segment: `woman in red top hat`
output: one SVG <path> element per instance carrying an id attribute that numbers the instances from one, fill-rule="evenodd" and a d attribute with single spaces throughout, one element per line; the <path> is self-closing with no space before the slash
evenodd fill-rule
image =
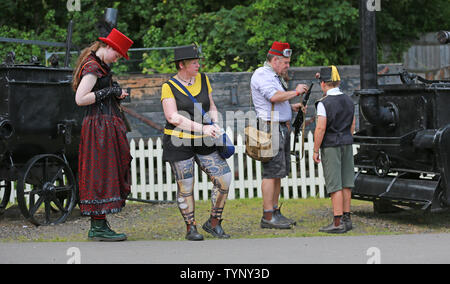
<path id="1" fill-rule="evenodd" d="M 120 101 L 129 95 L 112 79 L 112 75 L 109 65 L 115 62 L 122 57 L 128 58 L 127 51 L 134 42 L 117 30 L 113 29 L 106 38 L 101 38 L 82 51 L 78 59 L 73 76 L 73 88 L 76 93 L 76 103 L 86 109 L 85 115 L 82 125 L 79 153 L 79 165 L 78 169 L 79 179 L 80 207 L 82 214 L 91 216 L 91 228 L 88 234 L 89 240 L 108 241 L 121 241 L 126 239 L 126 235 L 117 233 L 112 230 L 106 220 L 105 215 L 120 212 L 130 191 L 131 177 L 130 165 L 132 159 L 126 134 L 127 130 L 120 111 Z"/>

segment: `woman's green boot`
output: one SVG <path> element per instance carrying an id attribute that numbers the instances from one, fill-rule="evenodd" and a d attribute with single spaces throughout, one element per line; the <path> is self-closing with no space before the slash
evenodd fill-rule
<path id="1" fill-rule="evenodd" d="M 108 222 L 104 219 L 99 220 L 91 219 L 91 227 L 88 233 L 88 238 L 89 240 L 98 241 L 105 241 L 110 242 L 123 241 L 127 239 L 127 236 L 124 234 L 119 234 L 113 231 L 110 227 Z"/>

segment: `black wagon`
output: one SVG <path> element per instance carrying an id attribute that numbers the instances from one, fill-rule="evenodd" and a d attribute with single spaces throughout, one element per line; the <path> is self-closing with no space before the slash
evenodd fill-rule
<path id="1" fill-rule="evenodd" d="M 11 182 L 15 184 L 18 205 L 24 217 L 35 225 L 45 225 L 62 223 L 68 218 L 77 201 L 77 183 L 76 179 L 78 163 L 78 148 L 83 116 L 82 109 L 76 105 L 71 87 L 72 70 L 68 68 L 58 68 L 30 65 L 14 65 L 0 65 L 0 179 L 3 183 L 3 193 L 0 197 L 0 210 L 4 209 L 8 203 L 12 189 Z"/>
<path id="2" fill-rule="evenodd" d="M 47 225 L 63 223 L 71 213 L 78 199 L 78 186 L 77 182 L 78 162 L 78 152 L 83 114 L 84 110 L 76 105 L 74 93 L 71 88 L 72 76 L 72 71 L 69 67 L 72 29 L 73 24 L 71 20 L 68 27 L 66 43 L 49 42 L 7 38 L 0 38 L 0 42 L 41 45 L 66 48 L 64 67 L 59 67 L 58 60 L 50 59 L 52 66 L 48 67 L 42 65 L 33 57 L 30 64 L 16 64 L 14 58 L 14 52 L 10 52 L 4 62 L 0 64 L 0 215 L 8 205 L 14 187 L 19 208 L 24 217 L 35 225 Z"/>

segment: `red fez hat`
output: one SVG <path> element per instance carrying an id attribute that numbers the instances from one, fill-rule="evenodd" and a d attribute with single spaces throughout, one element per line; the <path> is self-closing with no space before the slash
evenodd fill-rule
<path id="1" fill-rule="evenodd" d="M 133 41 L 116 29 L 114 27 L 106 38 L 102 37 L 99 37 L 99 39 L 110 46 L 128 60 L 129 58 L 127 52 L 133 43 Z"/>
<path id="2" fill-rule="evenodd" d="M 277 42 L 276 40 L 272 45 L 272 46 L 268 53 L 274 55 L 288 57 L 290 57 L 292 53 L 292 49 L 290 49 L 290 47 L 289 43 Z"/>

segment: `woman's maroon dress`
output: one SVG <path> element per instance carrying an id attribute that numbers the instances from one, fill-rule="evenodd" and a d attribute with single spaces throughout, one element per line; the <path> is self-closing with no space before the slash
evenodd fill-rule
<path id="1" fill-rule="evenodd" d="M 131 159 L 129 144 L 126 135 L 127 129 L 120 112 L 120 102 L 113 96 L 88 106 L 82 125 L 79 153 L 79 184 L 80 208 L 83 215 L 100 215 L 120 212 L 125 205 L 125 201 L 130 192 L 131 178 Z M 93 74 L 97 75 L 97 81 L 92 91 L 99 90 L 113 85 L 110 68 L 99 59 L 93 52 L 84 62 L 80 75 Z"/>

